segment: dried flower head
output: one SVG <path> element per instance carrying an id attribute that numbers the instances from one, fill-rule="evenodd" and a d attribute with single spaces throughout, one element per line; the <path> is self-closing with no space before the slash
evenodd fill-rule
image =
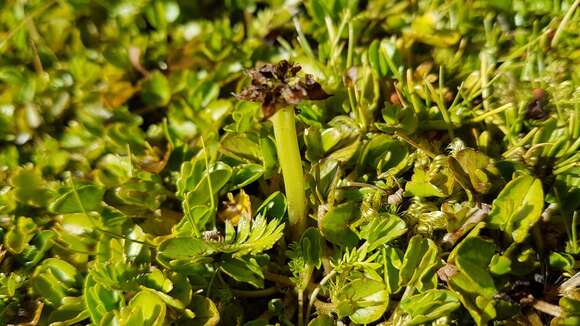
<path id="1" fill-rule="evenodd" d="M 322 100 L 331 96 L 325 92 L 319 83 L 314 80 L 312 75 L 306 74 L 303 79 L 296 76 L 301 69 L 300 65 L 294 65 L 285 60 L 283 60 L 276 64 L 266 64 L 260 67 L 248 70 L 247 73 L 252 80 L 252 84 L 248 87 L 239 93 L 233 95 L 238 99 L 262 103 L 262 108 L 264 119 L 273 115 L 279 107 L 294 105 L 305 99 L 312 100 Z"/>

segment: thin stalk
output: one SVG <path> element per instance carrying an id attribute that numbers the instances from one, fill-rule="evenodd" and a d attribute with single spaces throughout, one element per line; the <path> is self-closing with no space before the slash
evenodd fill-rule
<path id="1" fill-rule="evenodd" d="M 299 290 L 298 293 L 298 326 L 303 326 L 304 324 L 304 292 L 303 290 Z"/>
<path id="2" fill-rule="evenodd" d="M 317 296 L 320 291 L 321 287 L 325 285 L 336 273 L 336 272 L 337 271 L 333 270 L 322 279 L 319 284 L 314 290 L 311 295 L 309 299 L 309 302 L 307 308 L 306 314 L 306 318 L 310 318 L 309 317 L 311 313 L 312 306 L 316 300 Z"/>
<path id="3" fill-rule="evenodd" d="M 485 52 L 481 52 L 480 55 L 480 63 L 481 61 L 480 70 L 480 78 L 482 94 L 483 104 L 484 110 L 487 111 L 488 107 L 488 99 L 489 95 L 488 82 L 487 70 L 488 72 L 487 55 Z"/>
<path id="4" fill-rule="evenodd" d="M 284 107 L 279 110 L 271 119 L 273 123 L 279 162 L 282 170 L 288 206 L 289 226 L 292 239 L 298 239 L 305 228 L 306 222 L 306 205 L 305 186 L 302 166 L 302 162 L 298 145 L 296 130 L 295 125 L 294 111 L 292 107 Z"/>
<path id="5" fill-rule="evenodd" d="M 444 102 L 444 77 L 443 66 L 440 66 L 439 73 L 439 87 L 437 97 L 437 103 L 442 114 L 444 119 L 448 126 L 448 132 L 451 138 L 454 138 L 453 124 L 451 120 L 447 109 Z M 430 86 L 432 84 L 426 83 Z"/>
<path id="6" fill-rule="evenodd" d="M 351 67 L 352 67 L 353 57 L 354 45 L 355 39 L 354 34 L 354 30 L 352 22 L 348 22 L 348 41 L 347 54 L 346 67 L 347 69 Z"/>
<path id="7" fill-rule="evenodd" d="M 578 251 L 577 244 L 578 246 L 577 237 L 577 232 L 576 228 L 577 224 L 578 213 L 576 210 L 573 214 L 572 219 L 572 223 L 571 232 L 572 240 L 571 238 L 573 251 L 575 253 L 579 252 Z"/>
<path id="8" fill-rule="evenodd" d="M 508 103 L 506 104 L 501 106 L 495 109 L 487 111 L 484 113 L 480 115 L 469 120 L 468 123 L 476 123 L 484 120 L 489 117 L 493 116 L 502 112 L 512 107 L 512 103 Z"/>
<path id="9" fill-rule="evenodd" d="M 410 145 L 414 147 L 419 150 L 423 151 L 423 152 L 432 159 L 436 158 L 436 154 L 431 151 L 423 146 L 419 144 L 405 134 L 401 132 L 395 132 L 394 134 Z"/>
<path id="10" fill-rule="evenodd" d="M 204 154 L 205 166 L 207 175 L 207 179 L 210 197 L 211 208 L 215 213 L 216 207 L 213 189 L 212 185 L 211 174 L 209 163 L 208 151 L 205 145 L 205 142 L 203 137 L 201 137 L 202 149 L 203 147 Z M 215 215 L 211 214 L 213 215 L 212 223 L 212 227 L 215 228 L 216 226 L 216 220 Z"/>
<path id="11" fill-rule="evenodd" d="M 576 0 L 568 10 L 565 15 L 558 27 L 551 42 L 551 46 L 552 48 L 556 47 L 557 44 L 561 34 L 576 9 L 579 5 L 580 4 L 580 0 Z"/>
<path id="12" fill-rule="evenodd" d="M 23 19 L 21 20 L 19 24 L 9 31 L 7 35 L 0 41 L 0 51 L 4 51 L 4 47 L 11 38 L 22 28 L 30 21 L 37 17 L 39 15 L 43 13 L 58 1 L 54 0 L 53 1 L 49 1 L 35 9 Z"/>
<path id="13" fill-rule="evenodd" d="M 294 18 L 293 21 L 296 31 L 298 35 L 297 39 L 303 50 L 309 58 L 316 61 L 316 57 L 315 57 L 311 47 L 310 46 L 304 34 L 301 29 L 301 26 L 297 18 Z"/>

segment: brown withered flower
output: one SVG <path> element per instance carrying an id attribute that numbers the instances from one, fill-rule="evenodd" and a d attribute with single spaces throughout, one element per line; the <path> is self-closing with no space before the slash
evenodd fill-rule
<path id="1" fill-rule="evenodd" d="M 304 99 L 311 100 L 322 100 L 331 96 L 325 92 L 319 83 L 314 80 L 312 75 L 306 74 L 303 79 L 297 76 L 302 67 L 292 64 L 285 60 L 283 60 L 276 64 L 266 64 L 257 68 L 250 69 L 246 72 L 252 80 L 251 85 L 243 90 L 239 93 L 233 95 L 238 99 L 262 103 L 262 108 L 263 118 L 266 119 L 274 114 L 278 108 L 297 104 Z"/>

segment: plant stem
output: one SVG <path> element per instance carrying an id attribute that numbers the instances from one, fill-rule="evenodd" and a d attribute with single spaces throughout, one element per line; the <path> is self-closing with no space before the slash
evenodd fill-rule
<path id="1" fill-rule="evenodd" d="M 300 289 L 298 291 L 298 326 L 303 326 L 304 324 L 304 291 Z"/>
<path id="2" fill-rule="evenodd" d="M 551 42 L 551 46 L 552 48 L 556 47 L 557 44 L 561 34 L 576 9 L 580 4 L 580 0 L 576 0 L 570 7 L 566 13 L 564 17 L 560 23 L 553 37 Z"/>
<path id="3" fill-rule="evenodd" d="M 304 230 L 306 222 L 305 218 L 306 208 L 305 186 L 303 174 L 301 155 L 299 149 L 295 125 L 294 112 L 293 107 L 284 107 L 279 110 L 271 119 L 273 123 L 279 162 L 282 170 L 288 207 L 289 224 L 291 239 L 298 239 Z"/>
<path id="4" fill-rule="evenodd" d="M 313 303 L 316 301 L 318 293 L 320 292 L 322 286 L 324 286 L 330 279 L 335 276 L 337 271 L 333 270 L 322 279 L 319 284 L 313 291 L 310 296 L 305 317 L 308 319 L 310 318 L 311 310 Z"/>

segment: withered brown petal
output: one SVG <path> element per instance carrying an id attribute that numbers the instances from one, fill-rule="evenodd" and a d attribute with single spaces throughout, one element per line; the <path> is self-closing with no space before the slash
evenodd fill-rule
<path id="1" fill-rule="evenodd" d="M 259 70 L 255 69 L 248 69 L 246 73 L 251 79 L 252 86 L 253 85 L 267 85 L 268 83 L 268 78 L 262 73 Z"/>
<path id="2" fill-rule="evenodd" d="M 291 77 L 295 77 L 297 73 L 301 70 L 301 66 L 299 65 L 295 65 L 290 68 L 290 73 L 289 73 Z"/>
<path id="3" fill-rule="evenodd" d="M 313 79 L 312 75 L 307 74 L 303 82 L 301 80 L 300 84 L 306 92 L 308 100 L 322 100 L 326 99 L 331 96 L 325 92 L 320 84 Z"/>
<path id="4" fill-rule="evenodd" d="M 253 85 L 243 90 L 239 93 L 235 93 L 233 94 L 237 99 L 256 102 L 263 102 L 264 100 L 265 95 L 262 89 L 262 87 Z"/>
<path id="5" fill-rule="evenodd" d="M 290 86 L 291 85 L 287 85 L 281 89 L 281 95 L 286 103 L 289 104 L 294 104 L 292 105 L 298 104 L 301 100 L 305 98 L 307 94 L 305 89 L 298 85 Z"/>
<path id="6" fill-rule="evenodd" d="M 275 73 L 275 68 L 273 65 L 269 64 L 265 64 L 258 69 L 259 74 L 261 74 L 261 76 L 266 78 L 269 79 L 273 78 Z"/>
<path id="7" fill-rule="evenodd" d="M 290 66 L 290 65 L 287 60 L 283 60 L 274 66 L 274 73 L 277 79 L 283 82 L 286 78 L 286 73 L 287 73 Z"/>

